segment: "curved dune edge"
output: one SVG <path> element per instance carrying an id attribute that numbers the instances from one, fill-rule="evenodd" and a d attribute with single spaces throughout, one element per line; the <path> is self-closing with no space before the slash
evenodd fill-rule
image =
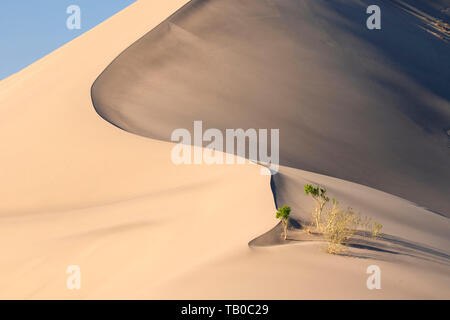
<path id="1" fill-rule="evenodd" d="M 138 291 L 186 269 L 240 247 L 247 248 L 247 242 L 272 226 L 273 202 L 268 188 L 269 178 L 260 176 L 257 166 L 205 166 L 177 167 L 169 161 L 172 145 L 132 135 L 106 124 L 95 112 L 91 102 L 90 86 L 112 60 L 129 45 L 180 7 L 186 1 L 167 1 L 162 5 L 157 1 L 138 1 L 102 24 L 44 58 L 18 74 L 0 83 L 2 166 L 9 169 L 1 171 L 0 234 L 1 251 L 0 298 L 61 298 L 130 297 Z M 80 292 L 66 289 L 66 267 L 73 264 L 81 266 L 84 281 Z M 240 219 L 243 228 L 235 228 L 235 220 L 228 213 L 241 211 L 249 213 Z M 234 228 L 233 237 L 223 242 Z"/>
<path id="2" fill-rule="evenodd" d="M 258 166 L 173 166 L 170 161 L 171 144 L 129 134 L 105 123 L 94 111 L 90 95 L 90 86 L 106 65 L 129 45 L 182 5 L 186 1 L 145 1 L 141 0 L 85 34 L 12 77 L 0 82 L 0 136 L 2 140 L 2 166 L 0 192 L 4 196 L 0 204 L 0 239 L 1 247 L 0 298 L 13 298 L 235 298 L 400 298 L 404 297 L 439 298 L 448 297 L 448 267 L 441 263 L 409 257 L 383 260 L 368 259 L 351 259 L 323 254 L 315 243 L 281 247 L 248 249 L 247 242 L 275 226 L 273 198 L 269 186 L 269 177 L 261 176 Z M 373 263 L 379 264 L 384 271 L 383 290 L 376 292 L 365 289 L 365 267 Z M 66 289 L 66 267 L 75 264 L 82 268 L 82 288 L 78 292 Z M 422 240 L 431 244 L 441 240 L 425 236 Z M 338 179 L 327 178 L 327 185 L 338 184 Z M 403 209 L 407 202 L 400 200 L 396 209 Z M 299 172 L 311 180 L 309 173 Z"/>
<path id="3" fill-rule="evenodd" d="M 225 133 L 226 128 L 280 128 L 280 160 L 283 165 L 332 176 L 375 188 L 405 198 L 446 216 L 450 216 L 450 171 L 447 164 L 450 158 L 449 139 L 446 132 L 450 123 L 450 86 L 448 53 L 450 44 L 422 29 L 430 27 L 431 15 L 439 16 L 438 9 L 444 5 L 443 1 L 409 0 L 382 1 L 383 27 L 378 31 L 369 31 L 363 22 L 368 2 L 356 0 L 339 1 L 309 0 L 194 0 L 134 43 L 107 67 L 93 84 L 92 95 L 97 112 L 105 119 L 129 132 L 155 139 L 167 141 L 176 128 L 192 128 L 194 120 L 202 120 L 205 128 L 216 128 Z M 416 13 L 404 7 L 407 3 Z"/>

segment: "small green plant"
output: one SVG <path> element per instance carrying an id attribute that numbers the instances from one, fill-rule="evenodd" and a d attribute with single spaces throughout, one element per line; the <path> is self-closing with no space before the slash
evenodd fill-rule
<path id="1" fill-rule="evenodd" d="M 292 209 L 288 206 L 283 206 L 282 208 L 278 210 L 276 214 L 276 218 L 280 219 L 282 222 L 283 227 L 284 239 L 285 240 L 287 239 L 288 225 L 289 221 L 289 217 L 291 210 Z"/>
<path id="2" fill-rule="evenodd" d="M 341 209 L 337 200 L 333 198 L 333 207 L 325 213 L 325 223 L 323 229 L 324 235 L 328 242 L 327 253 L 338 254 L 346 251 L 346 248 L 343 243 L 349 240 L 354 234 L 360 219 L 351 208 L 344 210 Z"/>
<path id="3" fill-rule="evenodd" d="M 329 200 L 329 199 L 326 195 L 326 189 L 318 186 L 314 186 L 310 184 L 306 184 L 304 188 L 306 195 L 311 195 L 315 201 L 316 202 L 316 206 L 314 212 L 313 210 L 312 219 L 315 222 L 317 230 L 322 231 L 321 228 L 321 224 L 320 224 L 322 217 L 322 212 L 324 207 Z"/>

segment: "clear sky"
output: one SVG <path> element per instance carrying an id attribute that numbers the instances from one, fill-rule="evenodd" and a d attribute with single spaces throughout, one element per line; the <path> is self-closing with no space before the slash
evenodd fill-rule
<path id="1" fill-rule="evenodd" d="M 18 71 L 73 39 L 92 28 L 116 13 L 136 1 L 134 0 L 0 0 L 0 80 Z M 71 30 L 67 28 L 66 22 L 70 15 L 66 11 L 70 5 L 78 5 L 81 10 L 81 30 Z"/>

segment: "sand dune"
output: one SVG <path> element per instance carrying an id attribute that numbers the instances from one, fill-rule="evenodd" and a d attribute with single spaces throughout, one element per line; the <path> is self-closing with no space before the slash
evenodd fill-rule
<path id="1" fill-rule="evenodd" d="M 450 43 L 430 33 L 434 31 L 431 17 L 449 17 L 439 10 L 449 5 L 448 1 L 433 2 L 423 1 L 380 1 L 383 17 L 381 31 L 369 31 L 365 26 L 365 9 L 374 1 L 313 1 L 261 0 L 246 1 L 211 0 L 192 2 L 126 50 L 106 69 L 93 86 L 93 100 L 97 110 L 104 118 L 127 131 L 162 140 L 169 140 L 172 131 L 177 128 L 192 128 L 193 120 L 202 120 L 207 128 L 280 128 L 280 164 L 346 179 L 397 195 L 445 215 L 450 216 L 450 160 L 449 138 L 446 132 L 450 127 L 450 66 L 448 56 Z"/>
<path id="2" fill-rule="evenodd" d="M 288 299 L 411 299 L 448 298 L 450 281 L 450 240 L 448 234 L 450 223 L 448 218 L 437 215 L 400 198 L 357 184 L 292 168 L 282 167 L 279 174 L 274 176 L 276 187 L 276 200 L 279 206 L 290 204 L 294 213 L 287 243 L 281 240 L 281 229 L 279 225 L 250 242 L 250 250 L 240 250 L 191 270 L 185 274 L 174 277 L 164 284 L 142 292 L 153 298 L 174 298 L 184 299 L 195 298 Z M 305 183 L 314 183 L 326 186 L 332 195 L 340 199 L 342 205 L 352 205 L 356 209 L 375 218 L 385 226 L 385 234 L 377 240 L 357 236 L 352 242 L 346 256 L 331 256 L 324 252 L 326 245 L 320 237 L 314 236 L 307 237 L 296 222 L 309 221 L 313 204 L 311 199 L 301 193 Z M 365 268 L 374 264 L 380 266 L 383 276 L 382 291 L 367 291 Z"/>
<path id="3" fill-rule="evenodd" d="M 189 116 L 181 114 L 217 107 L 217 119 L 233 111 L 220 109 L 227 96 L 217 92 L 213 81 L 207 89 L 209 100 L 187 87 L 181 88 L 175 77 L 190 79 L 206 77 L 209 71 L 198 65 L 195 73 L 189 68 L 183 71 L 181 62 L 165 61 L 170 55 L 164 45 L 155 44 L 148 56 L 133 51 L 140 42 L 123 51 L 187 2 L 176 0 L 140 0 L 102 24 L 15 75 L 0 82 L 0 138 L 2 145 L 0 180 L 0 298 L 63 298 L 275 298 L 449 298 L 449 220 L 395 196 L 353 183 L 284 166 L 279 175 L 274 176 L 276 204 L 292 204 L 295 221 L 306 222 L 312 203 L 301 193 L 304 182 L 321 183 L 344 203 L 373 216 L 383 223 L 386 235 L 381 240 L 355 243 L 347 256 L 335 256 L 324 253 L 321 239 L 302 241 L 302 230 L 292 228 L 290 240 L 281 245 L 273 228 L 277 223 L 274 217 L 275 205 L 269 176 L 262 176 L 257 165 L 211 165 L 175 166 L 170 159 L 171 143 L 145 138 L 119 129 L 98 117 L 91 100 L 91 86 L 110 62 L 122 52 L 117 62 L 122 71 L 105 71 L 100 79 L 109 76 L 104 88 L 98 80 L 93 89 L 97 110 L 102 110 L 96 99 L 101 99 L 104 110 L 120 110 L 111 114 L 112 122 L 122 120 L 131 126 L 123 128 L 133 132 L 139 118 L 150 121 L 150 115 L 161 117 L 142 128 L 161 140 L 168 140 L 163 131 L 188 122 Z M 218 35 L 206 40 L 179 22 L 160 26 L 154 33 L 165 41 L 171 39 L 177 51 L 172 51 L 173 59 L 192 59 L 199 51 L 192 51 L 192 45 L 222 61 L 224 49 L 228 47 L 233 52 L 234 43 L 226 42 Z M 422 137 L 406 119 L 402 124 L 421 147 L 425 141 L 438 141 L 423 151 L 440 160 L 437 123 L 430 122 L 431 133 Z M 266 1 L 250 13 L 255 21 L 279 17 L 283 12 L 278 1 Z M 367 290 L 366 285 L 366 267 L 373 264 L 379 265 L 383 271 L 382 290 Z M 68 290 L 66 268 L 70 265 L 79 265 L 81 269 L 81 290 Z M 138 104 L 152 98 L 140 91 L 148 91 L 155 97 L 144 112 L 135 113 L 125 94 L 134 96 Z M 237 8 L 229 16 L 230 22 L 210 30 L 234 28 L 236 23 L 249 21 L 238 17 L 248 11 Z M 440 109 L 447 106 L 444 98 L 428 92 L 433 110 L 439 110 L 442 122 L 448 114 Z M 127 73 L 135 67 L 118 63 L 131 52 L 144 62 L 133 75 Z M 264 125 L 274 105 L 268 104 L 258 114 L 265 120 L 252 126 Z M 204 7 L 192 2 L 186 10 L 210 10 L 207 0 Z M 249 125 L 243 114 L 236 113 L 236 125 Z M 236 71 L 234 65 L 223 63 L 222 75 Z M 250 73 L 241 76 L 263 81 L 265 70 L 259 70 L 261 79 Z M 433 180 L 442 164 L 436 163 L 429 173 Z M 294 49 L 308 52 L 310 59 L 317 59 L 310 47 Z M 158 69 L 159 80 L 151 77 L 152 66 Z M 306 16 L 311 13 L 307 8 L 314 2 L 306 1 L 303 8 Z M 288 67 L 288 63 L 280 63 L 280 78 Z M 388 144 L 380 156 L 388 156 L 392 145 Z M 110 81 L 122 84 L 107 92 Z M 196 99 L 217 103 L 193 105 Z M 170 95 L 155 91 L 153 86 L 170 91 Z M 151 85 L 137 85 L 132 76 L 143 77 L 137 80 Z M 418 174 L 414 176 L 417 189 L 422 186 Z M 311 28 L 309 20 L 303 22 L 304 31 Z M 337 77 L 332 92 L 340 91 Z M 260 87 L 256 84 L 248 88 L 258 93 Z M 168 30 L 178 38 L 166 39 Z M 447 204 L 438 193 L 439 206 Z M 351 103 L 356 91 L 345 97 Z M 191 44 L 186 49 L 175 40 Z M 171 100 L 186 92 L 181 101 Z M 258 24 L 271 37 L 270 29 Z M 291 158 L 301 160 L 294 152 Z M 444 167 L 441 176 L 448 174 Z M 216 125 L 208 119 L 208 126 Z M 194 85 L 203 83 L 189 80 Z"/>

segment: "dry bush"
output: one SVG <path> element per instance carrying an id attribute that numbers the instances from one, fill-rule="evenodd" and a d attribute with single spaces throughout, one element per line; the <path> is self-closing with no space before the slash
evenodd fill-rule
<path id="1" fill-rule="evenodd" d="M 349 240 L 354 234 L 359 224 L 360 218 L 350 207 L 345 210 L 339 208 L 339 204 L 334 198 L 332 208 L 326 211 L 323 229 L 324 235 L 328 242 L 327 253 L 338 254 L 346 251 L 346 248 L 343 243 Z"/>
<path id="2" fill-rule="evenodd" d="M 357 215 L 351 208 L 341 209 L 337 200 L 333 198 L 333 203 L 331 208 L 325 207 L 329 200 L 326 194 L 327 190 L 318 186 L 308 184 L 304 187 L 306 195 L 311 195 L 314 200 L 316 205 L 312 214 L 312 225 L 304 230 L 310 234 L 314 224 L 318 232 L 322 232 L 328 243 L 327 252 L 335 254 L 338 254 L 346 251 L 345 243 L 353 236 L 358 228 L 362 228 L 366 230 L 367 234 L 371 234 L 374 239 L 381 233 L 382 225 L 376 221 L 372 221 L 372 217 L 363 217 L 358 213 Z"/>
<path id="3" fill-rule="evenodd" d="M 379 223 L 376 221 L 375 220 L 372 226 L 371 233 L 373 238 L 376 239 L 381 232 L 381 230 L 383 226 Z"/>
<path id="4" fill-rule="evenodd" d="M 307 234 L 312 234 L 313 233 L 312 226 L 306 226 L 304 229 Z"/>

